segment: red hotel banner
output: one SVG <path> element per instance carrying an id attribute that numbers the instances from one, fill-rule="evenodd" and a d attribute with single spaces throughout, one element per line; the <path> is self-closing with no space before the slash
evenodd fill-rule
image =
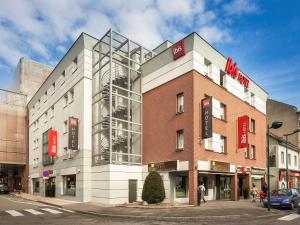
<path id="1" fill-rule="evenodd" d="M 203 99 L 202 100 L 202 105 L 201 103 L 202 111 L 202 139 L 204 139 L 212 137 L 212 99 L 211 97 L 207 97 Z"/>
<path id="2" fill-rule="evenodd" d="M 246 115 L 243 116 L 238 118 L 238 148 L 244 148 L 248 146 L 248 139 L 249 117 Z"/>
<path id="3" fill-rule="evenodd" d="M 182 40 L 181 40 L 176 43 L 172 45 L 172 48 L 173 60 L 176 60 L 181 57 L 185 55 L 184 40 L 183 38 Z"/>
<path id="4" fill-rule="evenodd" d="M 52 157 L 56 157 L 57 155 L 57 131 L 53 130 L 49 130 L 48 133 L 48 155 Z"/>

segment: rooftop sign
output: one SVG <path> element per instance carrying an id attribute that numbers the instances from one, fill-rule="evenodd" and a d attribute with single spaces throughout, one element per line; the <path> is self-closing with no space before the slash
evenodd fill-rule
<path id="1" fill-rule="evenodd" d="M 244 87 L 248 88 L 249 84 L 249 79 L 240 71 L 239 70 L 237 66 L 237 63 L 233 63 L 232 59 L 229 57 L 228 57 L 225 69 L 225 73 L 226 71 L 233 79 L 237 79 Z"/>

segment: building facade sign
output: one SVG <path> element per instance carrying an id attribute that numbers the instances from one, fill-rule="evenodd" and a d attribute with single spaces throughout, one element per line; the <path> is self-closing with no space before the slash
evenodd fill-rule
<path id="1" fill-rule="evenodd" d="M 238 118 L 238 148 L 244 148 L 248 146 L 248 137 L 249 121 L 249 117 L 246 115 L 243 116 Z"/>
<path id="2" fill-rule="evenodd" d="M 251 170 L 251 174 L 256 175 L 265 175 L 265 169 L 261 169 L 252 167 Z"/>
<path id="3" fill-rule="evenodd" d="M 69 120 L 69 131 L 68 144 L 68 148 L 72 150 L 78 150 L 78 118 L 70 117 Z"/>
<path id="4" fill-rule="evenodd" d="M 167 161 L 155 163 L 149 163 L 148 165 L 148 169 L 149 173 L 151 171 L 176 171 L 177 169 L 177 161 L 175 160 L 173 161 Z"/>
<path id="5" fill-rule="evenodd" d="M 226 172 L 230 172 L 230 163 L 217 161 L 211 161 L 211 170 L 214 171 Z"/>
<path id="6" fill-rule="evenodd" d="M 55 130 L 49 130 L 48 133 L 48 155 L 52 157 L 57 157 L 57 131 Z"/>
<path id="7" fill-rule="evenodd" d="M 202 100 L 202 135 L 202 139 L 204 139 L 212 137 L 212 99 L 211 97 L 207 97 L 203 99 Z"/>
<path id="8" fill-rule="evenodd" d="M 237 66 L 237 63 L 233 63 L 232 59 L 229 57 L 228 57 L 225 69 L 225 73 L 226 71 L 233 79 L 237 79 L 239 82 L 240 83 L 247 88 L 248 88 L 249 84 L 249 79 L 240 71 L 239 70 Z"/>
<path id="9" fill-rule="evenodd" d="M 172 48 L 173 60 L 176 60 L 181 57 L 185 55 L 184 39 L 181 40 L 176 43 L 172 45 Z"/>

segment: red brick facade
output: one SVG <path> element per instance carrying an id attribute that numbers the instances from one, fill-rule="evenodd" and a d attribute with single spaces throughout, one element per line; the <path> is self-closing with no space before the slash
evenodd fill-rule
<path id="1" fill-rule="evenodd" d="M 243 165 L 251 167 L 256 167 L 265 168 L 266 164 L 266 156 L 265 152 L 266 140 L 265 136 L 266 132 L 266 116 L 255 108 L 246 103 L 206 77 L 193 70 L 175 79 L 147 92 L 143 96 L 143 164 L 145 165 L 151 162 L 174 160 L 189 161 L 189 194 L 190 204 L 196 204 L 197 200 L 197 188 L 198 160 L 208 161 L 213 160 L 227 162 L 233 165 Z M 226 137 L 227 153 L 218 153 L 205 149 L 204 142 L 201 138 L 201 101 L 207 95 L 211 96 L 226 105 L 226 121 L 215 118 L 213 118 L 213 132 L 220 134 Z M 244 149 L 237 149 L 237 118 L 245 114 L 255 120 L 256 128 L 254 133 L 249 133 L 249 145 L 254 145 L 256 150 L 256 160 L 245 159 L 244 153 Z M 176 151 L 176 130 L 184 129 L 184 151 Z M 176 114 L 176 96 L 180 93 L 184 93 L 184 112 L 180 114 Z M 232 189 L 232 199 L 237 200 L 237 174 L 231 177 Z M 249 183 L 251 182 L 249 176 L 247 178 Z"/>

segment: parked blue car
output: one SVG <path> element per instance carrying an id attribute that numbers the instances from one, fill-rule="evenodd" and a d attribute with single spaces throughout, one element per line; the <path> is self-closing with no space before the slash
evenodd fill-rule
<path id="1" fill-rule="evenodd" d="M 288 208 L 293 209 L 298 206 L 298 204 L 300 201 L 300 195 L 297 189 L 288 189 L 290 190 L 285 189 L 282 189 L 278 190 L 272 191 L 271 195 L 270 202 L 271 207 L 276 208 Z M 268 199 L 266 197 L 263 202 L 264 203 L 264 207 L 267 207 L 268 203 Z"/>

